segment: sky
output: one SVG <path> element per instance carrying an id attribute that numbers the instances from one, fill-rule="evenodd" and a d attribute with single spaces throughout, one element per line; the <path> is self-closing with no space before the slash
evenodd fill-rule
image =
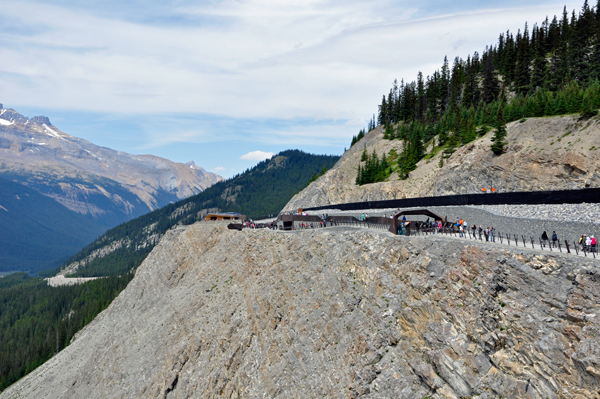
<path id="1" fill-rule="evenodd" d="M 584 1 L 560 3 L 538 0 L 471 1 L 333 0 L 210 0 L 202 1 L 112 0 L 92 1 L 54 0 L 44 2 L 0 0 L 0 103 L 27 116 L 45 115 L 62 131 L 103 146 L 135 154 L 153 154 L 178 162 L 194 161 L 198 165 L 227 178 L 240 173 L 273 154 L 288 149 L 300 149 L 312 153 L 341 155 L 361 128 L 365 127 L 395 79 L 413 81 L 420 70 L 426 77 L 441 67 L 445 55 L 451 62 L 456 56 L 463 57 L 497 43 L 500 32 L 519 30 L 562 13 L 563 8 L 579 10 Z"/>

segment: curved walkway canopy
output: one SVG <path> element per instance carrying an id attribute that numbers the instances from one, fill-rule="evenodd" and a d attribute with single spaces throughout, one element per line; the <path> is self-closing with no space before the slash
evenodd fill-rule
<path id="1" fill-rule="evenodd" d="M 435 220 L 440 220 L 444 222 L 447 222 L 446 218 L 436 214 L 432 212 L 427 209 L 419 209 L 417 210 L 408 210 L 397 213 L 399 214 L 394 215 L 394 219 L 396 219 L 400 216 L 409 215 L 422 215 L 431 217 Z"/>
<path id="2" fill-rule="evenodd" d="M 390 226 L 389 231 L 396 235 L 399 227 L 400 220 L 399 222 L 399 217 L 407 215 L 422 215 L 426 216 L 431 217 L 435 220 L 441 220 L 445 226 L 447 218 L 436 214 L 432 212 L 427 209 L 417 209 L 415 210 L 408 210 L 400 212 L 394 215 L 392 222 Z M 407 235 L 410 235 L 410 223 L 407 228 Z"/>

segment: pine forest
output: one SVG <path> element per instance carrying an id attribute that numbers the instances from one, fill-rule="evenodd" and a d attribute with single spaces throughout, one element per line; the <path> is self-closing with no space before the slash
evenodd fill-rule
<path id="1" fill-rule="evenodd" d="M 579 12 L 568 13 L 565 7 L 561 16 L 556 16 L 530 28 L 527 24 L 515 34 L 509 31 L 500 34 L 497 43 L 486 47 L 482 54 L 475 52 L 465 60 L 455 57 L 451 66 L 446 56 L 441 68 L 425 78 L 420 71 L 415 81 L 394 83 L 388 94 L 383 96 L 377 117 L 369 122 L 368 130 L 363 129 L 352 140 L 353 146 L 369 131 L 378 126 L 384 126 L 384 139 L 403 139 L 403 148 L 394 165 L 401 178 L 406 178 L 426 154 L 426 149 L 431 145 L 434 151 L 443 151 L 442 162 L 458 148 L 495 129 L 491 151 L 498 155 L 503 153 L 505 145 L 506 123 L 533 117 L 580 114 L 583 120 L 596 115 L 600 106 L 600 2 L 593 8 L 586 1 Z M 361 173 L 370 167 L 360 166 L 356 183 L 360 185 L 382 180 L 361 178 Z"/>

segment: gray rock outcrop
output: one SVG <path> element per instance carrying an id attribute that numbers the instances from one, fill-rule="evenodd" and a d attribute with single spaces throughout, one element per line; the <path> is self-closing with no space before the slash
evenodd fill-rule
<path id="1" fill-rule="evenodd" d="M 381 157 L 384 153 L 388 155 L 391 149 L 401 154 L 402 140 L 384 140 L 382 128 L 378 128 L 366 134 L 364 138 L 348 150 L 333 168 L 291 199 L 283 211 L 290 211 L 295 209 L 355 202 L 473 193 L 481 193 L 483 187 L 490 189 L 492 185 L 499 192 L 573 189 L 600 186 L 600 117 L 580 121 L 577 115 L 527 119 L 523 122 L 517 121 L 507 125 L 507 152 L 497 157 L 490 149 L 493 130 L 483 137 L 458 149 L 439 166 L 443 152 L 439 151 L 435 156 L 421 160 L 407 180 L 399 180 L 397 172 L 386 182 L 356 186 L 355 181 L 361 156 L 365 148 L 370 155 L 374 151 Z M 431 152 L 431 144 L 426 151 Z"/>
<path id="2" fill-rule="evenodd" d="M 408 398 L 600 398 L 600 276 L 596 260 L 541 254 L 521 249 L 511 251 L 439 237 L 397 237 L 384 232 L 336 228 L 288 233 L 268 231 L 231 231 L 223 224 L 203 222 L 170 231 L 142 264 L 130 284 L 109 307 L 77 335 L 67 348 L 4 392 L 0 398 L 120 398 L 261 397 Z"/>
<path id="3" fill-rule="evenodd" d="M 50 122 L 49 118 L 46 116 L 37 116 L 30 118 L 30 120 L 31 123 L 45 124 L 50 126 L 52 125 Z"/>

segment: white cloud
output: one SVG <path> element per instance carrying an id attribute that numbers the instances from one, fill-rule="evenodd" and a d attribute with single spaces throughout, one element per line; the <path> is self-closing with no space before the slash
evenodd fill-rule
<path id="1" fill-rule="evenodd" d="M 525 21 L 541 21 L 547 12 L 560 13 L 561 7 L 547 5 L 523 8 L 488 10 L 415 20 L 416 8 L 388 0 L 376 2 L 322 0 L 285 2 L 270 0 L 219 1 L 177 12 L 194 14 L 200 18 L 221 18 L 224 23 L 192 26 L 157 26 L 128 22 L 52 5 L 22 1 L 3 1 L 3 17 L 25 20 L 33 26 L 45 27 L 38 34 L 5 36 L 10 45 L 0 45 L 1 71 L 21 78 L 6 76 L 2 95 L 15 103 L 36 103 L 40 105 L 111 112 L 198 112 L 239 117 L 266 117 L 355 118 L 375 109 L 375 103 L 396 77 L 414 79 L 419 68 L 427 75 L 440 66 L 443 56 L 466 55 L 496 41 L 497 35 L 507 29 L 522 28 Z"/>
<path id="2" fill-rule="evenodd" d="M 227 170 L 226 168 L 221 166 L 218 166 L 216 167 L 211 171 L 216 172 L 222 172 Z"/>
<path id="3" fill-rule="evenodd" d="M 278 0 L 227 0 L 180 7 L 167 12 L 167 17 L 190 16 L 199 20 L 196 24 L 153 24 L 136 22 L 91 9 L 78 9 L 32 1 L 4 0 L 2 4 L 2 18 L 11 21 L 25 21 L 31 27 L 29 32 L 0 29 L 0 98 L 14 107 L 22 106 L 127 114 L 149 114 L 199 113 L 225 119 L 242 118 L 250 124 L 258 120 L 275 119 L 291 121 L 284 129 L 248 129 L 253 135 L 246 138 L 256 143 L 304 143 L 330 145 L 345 142 L 362 127 L 356 122 L 369 118 L 395 78 L 413 80 L 420 69 L 427 76 L 441 66 L 444 55 L 465 57 L 497 41 L 498 34 L 508 28 L 515 32 L 528 21 L 530 26 L 562 11 L 562 4 L 540 4 L 545 0 L 526 1 L 522 7 L 468 11 L 458 2 L 443 15 L 420 18 L 426 10 L 449 7 L 438 1 L 415 2 L 387 0 L 369 2 L 354 0 L 315 0 L 282 2 Z M 178 143 L 203 143 L 239 139 L 234 129 L 208 128 L 190 120 L 184 124 L 171 121 L 159 127 L 145 125 L 144 141 L 137 148 L 155 149 Z M 567 9 L 580 8 L 579 1 L 567 3 Z"/>
<path id="4" fill-rule="evenodd" d="M 240 159 L 244 160 L 255 161 L 262 161 L 269 158 L 273 157 L 276 153 L 269 152 L 265 152 L 257 150 L 257 151 L 250 152 L 241 156 Z"/>

